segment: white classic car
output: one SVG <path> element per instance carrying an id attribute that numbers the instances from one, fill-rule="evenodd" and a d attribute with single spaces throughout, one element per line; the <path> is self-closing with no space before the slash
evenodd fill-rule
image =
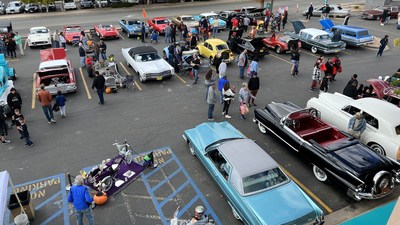
<path id="1" fill-rule="evenodd" d="M 171 78 L 174 74 L 174 68 L 167 62 L 158 55 L 157 51 L 154 47 L 150 46 L 137 46 L 139 47 L 126 48 L 122 48 L 122 54 L 126 61 L 127 65 L 132 67 L 139 76 L 139 78 L 142 83 L 151 80 L 162 80 Z"/>
<path id="2" fill-rule="evenodd" d="M 50 46 L 52 45 L 50 33 L 50 30 L 45 27 L 32 27 L 29 32 L 28 39 L 28 43 L 29 47 L 42 46 Z"/>
<path id="3" fill-rule="evenodd" d="M 340 129 L 347 132 L 348 128 L 348 123 L 351 117 L 357 112 L 361 111 L 367 123 L 367 129 L 362 133 L 360 141 L 382 155 L 386 155 L 392 159 L 400 161 L 400 109 L 394 105 L 376 98 L 364 98 L 355 100 L 339 93 L 321 93 L 318 98 L 312 97 L 307 103 L 307 108 L 313 107 L 319 111 L 323 120 Z"/>

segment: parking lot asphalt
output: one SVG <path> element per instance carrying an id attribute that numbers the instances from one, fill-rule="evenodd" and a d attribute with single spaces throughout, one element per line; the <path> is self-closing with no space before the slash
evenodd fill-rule
<path id="1" fill-rule="evenodd" d="M 138 154 L 151 150 L 169 146 L 223 224 L 241 224 L 233 218 L 230 209 L 218 188 L 196 158 L 191 156 L 181 136 L 184 130 L 206 121 L 207 105 L 204 100 L 205 90 L 203 85 L 191 85 L 192 81 L 188 76 L 180 75 L 169 80 L 157 82 L 140 83 L 136 76 L 137 88 L 133 93 L 122 89 L 115 94 L 105 95 L 106 104 L 99 107 L 96 93 L 90 88 L 92 80 L 87 75 L 86 70 L 78 68 L 79 61 L 77 48 L 68 46 L 68 55 L 75 69 L 78 87 L 78 92 L 67 96 L 67 118 L 63 119 L 56 115 L 57 125 L 48 125 L 33 92 L 33 77 L 39 63 L 39 49 L 26 49 L 26 56 L 11 60 L 10 65 L 16 68 L 18 79 L 14 84 L 23 97 L 23 113 L 27 120 L 35 147 L 28 149 L 24 148 L 14 129 L 10 130 L 11 144 L 2 146 L 0 153 L 0 170 L 8 169 L 15 184 L 19 184 L 63 173 L 78 174 L 82 168 L 95 165 L 117 153 L 112 144 L 116 140 L 127 140 Z M 251 121 L 252 112 L 245 121 L 240 120 L 237 108 L 239 103 L 235 100 L 231 108 L 233 118 L 229 121 L 248 137 L 257 141 L 298 183 L 327 214 L 326 224 L 336 224 L 375 206 L 389 201 L 400 195 L 398 190 L 388 197 L 375 201 L 354 202 L 334 185 L 321 184 L 314 178 L 310 166 L 273 137 L 260 134 L 255 124 Z M 256 101 L 261 108 L 270 101 L 291 101 L 300 106 L 304 107 L 308 99 L 319 94 L 308 91 L 311 78 L 312 66 L 317 57 L 308 50 L 301 50 L 300 76 L 296 78 L 289 76 L 290 64 L 288 55 L 280 55 L 273 53 L 260 61 L 261 75 L 261 89 Z M 138 180 L 111 199 L 107 205 L 96 208 L 94 212 L 98 224 L 162 224 L 162 220 L 142 180 Z M 344 72 L 338 75 L 337 81 L 330 86 L 329 92 L 341 92 L 353 73 L 357 73 L 361 83 L 369 78 L 388 75 L 397 70 L 399 49 L 391 47 L 382 58 L 375 58 L 376 49 L 362 48 L 349 48 L 340 54 Z M 111 10 L 108 14 L 99 15 L 92 13 L 75 15 L 68 21 L 89 28 L 98 20 L 115 24 L 118 18 L 133 14 L 121 9 L 116 13 Z M 61 24 L 67 25 L 63 16 L 57 15 L 44 18 L 34 16 L 25 22 L 17 16 L 13 23 L 15 29 L 25 33 L 31 25 L 44 25 L 53 29 L 62 29 Z M 109 53 L 115 53 L 121 75 L 133 74 L 133 70 L 126 66 L 121 54 L 121 48 L 141 45 L 140 41 L 122 35 L 122 39 L 106 41 Z M 226 1 L 209 5 L 197 5 L 196 10 L 185 6 L 153 8 L 150 15 L 178 15 L 182 11 L 189 13 L 226 9 Z M 375 21 L 366 21 L 353 16 L 349 23 L 369 28 L 370 32 L 378 37 L 388 34 L 390 39 L 398 34 L 393 19 L 392 24 L 382 27 Z M 242 81 L 238 78 L 239 68 L 234 64 L 228 67 L 228 79 L 238 88 Z M 308 4 L 303 0 L 298 12 L 289 13 L 289 18 L 302 18 L 300 13 Z M 194 194 L 193 189 L 179 197 L 187 203 Z M 255 3 L 235 1 L 229 8 L 235 8 Z M 177 204 L 171 204 L 165 214 L 165 218 L 170 218 Z M 309 22 L 305 21 L 306 27 L 319 27 L 316 17 Z M 154 45 L 159 52 L 167 45 L 161 38 L 160 42 Z M 215 113 L 218 122 L 225 120 L 217 113 L 223 109 L 218 104 Z M 289 0 L 281 3 L 294 9 L 297 5 Z M 194 208 L 190 206 L 183 217 L 189 217 Z M 226 40 L 227 32 L 218 33 L 217 37 Z M 50 204 L 45 211 L 55 208 L 58 204 Z M 154 197 L 165 198 L 166 193 L 160 193 Z M 174 172 L 166 169 L 164 173 L 168 176 Z M 343 19 L 333 19 L 335 23 L 341 23 Z M 115 216 L 114 220 L 108 218 L 111 214 Z M 151 181 L 160 181 L 160 177 Z M 66 217 L 73 221 L 73 217 Z M 60 224 L 56 222 L 48 224 Z"/>

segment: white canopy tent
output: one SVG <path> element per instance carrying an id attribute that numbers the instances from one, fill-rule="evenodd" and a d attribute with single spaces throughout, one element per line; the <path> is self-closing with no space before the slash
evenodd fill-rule
<path id="1" fill-rule="evenodd" d="M 4 171 L 0 172 L 0 225 L 3 225 L 5 210 L 6 205 L 8 197 L 7 198 L 7 193 L 9 177 L 9 173 L 7 171 Z"/>

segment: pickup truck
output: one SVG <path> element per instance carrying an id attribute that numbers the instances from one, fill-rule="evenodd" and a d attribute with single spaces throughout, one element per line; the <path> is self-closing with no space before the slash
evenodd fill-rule
<path id="1" fill-rule="evenodd" d="M 141 34 L 141 27 L 143 23 L 142 21 L 136 19 L 128 20 L 122 19 L 118 21 L 118 22 L 121 28 L 121 30 L 127 34 L 127 37 L 138 36 L 142 35 Z M 148 27 L 145 27 L 145 30 L 146 36 L 148 35 L 149 31 Z"/>
<path id="2" fill-rule="evenodd" d="M 68 93 L 74 93 L 77 91 L 76 80 L 74 70 L 71 63 L 68 59 L 64 48 L 52 48 L 50 49 L 41 50 L 40 53 L 41 62 L 38 70 L 36 73 L 36 91 L 39 91 L 41 85 L 44 85 L 46 90 L 48 90 L 52 95 L 56 95 L 59 89 L 63 94 Z"/>
<path id="3" fill-rule="evenodd" d="M 334 42 L 332 41 L 329 33 L 325 31 L 319 29 L 313 28 L 305 28 L 304 24 L 300 20 L 292 21 L 292 23 L 294 28 L 294 32 L 285 32 L 285 35 L 289 36 L 292 39 L 297 39 L 301 41 L 301 46 L 304 48 L 310 48 L 312 53 L 316 54 L 318 51 L 322 52 L 326 54 L 333 53 L 337 53 L 345 49 L 346 45 L 343 41 Z"/>
<path id="4" fill-rule="evenodd" d="M 246 6 L 248 7 L 243 7 L 240 9 L 233 10 L 235 11 L 249 17 L 251 21 L 251 24 L 256 25 L 258 20 L 264 20 L 265 16 L 265 12 L 266 8 L 258 8 L 250 6 Z"/>

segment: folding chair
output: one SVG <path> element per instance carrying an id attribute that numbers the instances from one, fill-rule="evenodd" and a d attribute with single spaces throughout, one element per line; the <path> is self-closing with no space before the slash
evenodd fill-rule
<path id="1" fill-rule="evenodd" d="M 73 47 L 77 46 L 79 44 L 80 40 L 80 36 L 74 36 L 73 35 L 72 40 L 71 42 Z"/>
<path id="2" fill-rule="evenodd" d="M 135 90 L 134 77 L 133 75 L 126 75 L 126 79 L 125 86 L 127 91 L 133 91 Z"/>

